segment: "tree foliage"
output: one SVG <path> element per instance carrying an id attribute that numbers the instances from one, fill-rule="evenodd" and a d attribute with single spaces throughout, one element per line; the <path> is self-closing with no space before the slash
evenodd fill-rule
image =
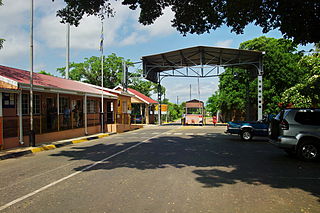
<path id="1" fill-rule="evenodd" d="M 282 101 L 284 105 L 292 105 L 295 107 L 320 107 L 320 53 L 315 53 L 315 54 L 304 56 L 299 62 L 300 69 L 305 73 L 305 76 L 301 79 L 300 83 L 299 83 L 288 89 L 283 93 L 282 97 Z"/>
<path id="2" fill-rule="evenodd" d="M 42 70 L 37 73 L 47 75 L 51 76 L 55 76 L 50 73 L 45 71 L 46 70 Z"/>
<path id="3" fill-rule="evenodd" d="M 163 15 L 164 8 L 170 8 L 174 13 L 174 18 L 171 25 L 184 35 L 188 33 L 195 33 L 200 34 L 214 30 L 224 25 L 230 26 L 232 31 L 238 34 L 243 33 L 244 29 L 248 24 L 252 23 L 258 26 L 262 27 L 264 33 L 274 29 L 279 29 L 286 38 L 292 38 L 295 42 L 304 44 L 319 42 L 320 38 L 319 28 L 320 28 L 320 0 L 263 0 L 200 0 L 156 0 L 152 1 L 130 0 L 122 0 L 122 4 L 127 5 L 133 10 L 140 9 L 139 22 L 145 25 L 149 25 L 154 23 L 156 19 Z M 84 15 L 96 15 L 103 18 L 101 11 L 107 16 L 113 15 L 113 9 L 111 4 L 111 0 L 63 0 L 67 3 L 66 7 L 58 11 L 57 15 L 61 17 L 63 22 L 68 22 L 77 26 Z"/>
<path id="4" fill-rule="evenodd" d="M 181 118 L 182 116 L 183 110 L 183 106 L 181 105 L 176 104 L 169 102 L 169 100 L 168 99 L 164 99 L 162 102 L 163 104 L 167 104 L 168 106 L 168 121 L 174 121 Z M 161 118 L 164 120 L 165 120 L 165 115 Z"/>
<path id="5" fill-rule="evenodd" d="M 139 70 L 135 73 L 129 73 L 129 87 L 134 89 L 149 97 L 150 97 L 152 94 L 157 93 L 158 86 L 157 84 L 147 80 L 143 79 L 142 74 L 143 70 Z M 165 89 L 162 85 L 162 90 L 166 91 L 165 90 Z"/>
<path id="6" fill-rule="evenodd" d="M 208 98 L 206 105 L 206 111 L 210 113 L 211 115 L 215 115 L 219 110 L 221 107 L 221 103 L 220 101 L 221 97 L 218 91 L 216 91 L 212 96 Z"/>
<path id="7" fill-rule="evenodd" d="M 89 58 L 85 58 L 84 62 L 79 63 L 71 62 L 70 65 L 69 78 L 73 80 L 81 81 L 95 85 L 101 86 L 101 58 L 99 57 L 93 56 Z M 104 87 L 113 88 L 118 85 L 122 82 L 123 74 L 123 68 L 122 63 L 124 59 L 115 55 L 116 54 L 112 54 L 104 58 L 104 62 L 103 66 L 104 74 Z M 65 77 L 65 67 L 56 69 Z M 127 65 L 132 66 L 132 64 L 129 60 L 125 60 Z"/>
<path id="8" fill-rule="evenodd" d="M 282 39 L 268 38 L 263 36 L 255 39 L 244 42 L 239 45 L 241 49 L 265 51 L 265 54 L 263 60 L 264 69 L 263 80 L 263 105 L 264 113 L 277 113 L 280 109 L 278 104 L 282 102 L 282 94 L 283 92 L 299 83 L 305 75 L 305 70 L 300 69 L 298 61 L 302 58 L 302 53 L 297 52 L 297 45 L 290 40 Z M 248 106 L 255 108 L 257 107 L 257 82 L 256 77 L 257 71 L 253 66 L 253 69 L 248 71 L 234 68 L 227 68 L 224 74 L 220 77 L 219 92 L 219 99 L 220 109 L 224 112 L 236 111 L 239 116 L 243 116 Z"/>

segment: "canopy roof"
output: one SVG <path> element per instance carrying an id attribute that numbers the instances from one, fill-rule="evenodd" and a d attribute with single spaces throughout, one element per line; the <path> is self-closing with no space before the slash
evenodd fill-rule
<path id="1" fill-rule="evenodd" d="M 220 67 L 234 66 L 252 69 L 254 64 L 258 67 L 262 57 L 263 52 L 257 51 L 236 49 L 216 47 L 202 46 L 198 46 L 194 47 L 188 48 L 152 55 L 142 57 L 145 78 L 155 83 L 159 82 L 159 78 L 162 72 L 173 70 L 177 70 L 182 68 L 189 67 L 201 66 L 203 71 L 204 66 L 222 66 Z M 178 75 L 172 74 L 168 74 L 165 76 L 193 77 L 211 77 L 212 75 L 207 75 L 203 72 L 196 76 L 191 76 L 188 74 Z"/>

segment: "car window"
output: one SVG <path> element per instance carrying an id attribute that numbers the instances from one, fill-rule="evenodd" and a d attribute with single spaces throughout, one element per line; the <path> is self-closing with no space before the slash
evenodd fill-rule
<path id="1" fill-rule="evenodd" d="M 277 120 L 282 121 L 284 117 L 285 118 L 289 112 L 289 110 L 283 110 L 274 118 Z"/>
<path id="2" fill-rule="evenodd" d="M 297 112 L 294 120 L 299 123 L 307 125 L 320 125 L 320 112 L 318 111 L 312 111 L 314 112 L 308 111 L 300 111 L 298 112 Z"/>

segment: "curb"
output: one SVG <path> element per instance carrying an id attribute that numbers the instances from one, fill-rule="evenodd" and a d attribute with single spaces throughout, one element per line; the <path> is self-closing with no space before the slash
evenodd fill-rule
<path id="1" fill-rule="evenodd" d="M 69 145 L 85 142 L 92 140 L 98 139 L 100 138 L 107 137 L 118 133 L 106 133 L 108 134 L 103 134 L 95 136 L 88 137 L 75 140 L 66 141 L 61 143 L 57 142 L 53 142 L 52 144 L 44 145 L 42 145 L 38 147 L 34 147 L 24 151 L 16 152 L 11 153 L 0 156 L 0 160 L 4 160 L 6 159 L 19 157 L 39 152 L 44 151 L 50 150 L 63 147 Z"/>

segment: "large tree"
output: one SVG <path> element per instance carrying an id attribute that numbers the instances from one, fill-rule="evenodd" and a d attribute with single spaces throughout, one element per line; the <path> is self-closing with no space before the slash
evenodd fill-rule
<path id="1" fill-rule="evenodd" d="M 139 22 L 145 25 L 151 24 L 163 14 L 163 10 L 169 7 L 175 14 L 171 24 L 181 33 L 185 35 L 188 33 L 195 33 L 200 34 L 214 30 L 224 25 L 230 26 L 232 31 L 238 34 L 243 33 L 245 27 L 250 23 L 262 27 L 264 33 L 274 29 L 279 29 L 286 38 L 291 38 L 298 43 L 306 44 L 319 42 L 320 38 L 320 0 L 216 0 L 155 0 L 151 1 L 139 0 L 122 0 L 122 4 L 128 5 L 130 9 L 135 10 L 139 7 L 140 11 Z M 113 15 L 113 9 L 111 4 L 112 0 L 63 0 L 67 3 L 66 7 L 58 11 L 57 15 L 61 17 L 63 22 L 68 22 L 77 26 L 84 15 L 100 15 L 102 18 L 101 10 L 106 16 Z"/>
<path id="2" fill-rule="evenodd" d="M 136 90 L 149 97 L 150 96 L 155 93 L 157 93 L 158 84 L 157 86 L 157 84 L 147 80 L 143 79 L 142 74 L 142 70 L 140 69 L 135 72 L 129 73 L 129 87 Z M 163 86 L 161 90 L 165 92 L 165 88 Z"/>
<path id="3" fill-rule="evenodd" d="M 74 62 L 70 64 L 69 78 L 73 80 L 81 81 L 92 84 L 100 86 L 101 84 L 101 58 L 99 57 L 93 56 L 89 58 L 85 58 L 84 62 L 78 63 Z M 122 63 L 124 59 L 115 55 L 116 54 L 112 54 L 104 58 L 104 87 L 112 88 L 118 85 L 122 82 L 123 70 Z M 65 67 L 56 69 L 65 77 Z M 131 66 L 133 64 L 129 60 L 125 60 L 127 65 Z"/>
<path id="4" fill-rule="evenodd" d="M 278 39 L 272 38 L 260 37 L 255 39 L 241 43 L 240 46 L 241 49 L 265 51 L 263 63 L 264 63 L 263 88 L 263 105 L 265 113 L 275 113 L 279 111 L 279 107 L 278 104 L 282 102 L 282 93 L 295 85 L 305 78 L 305 71 L 300 69 L 298 63 L 302 56 L 302 53 L 297 52 L 297 46 L 292 41 L 284 39 Z M 228 68 L 224 74 L 220 78 L 219 92 L 220 96 L 221 107 L 224 112 L 234 111 L 243 116 L 248 106 L 256 107 L 257 97 L 257 83 L 256 76 L 252 75 L 252 72 L 234 68 Z"/>
<path id="5" fill-rule="evenodd" d="M 300 82 L 285 91 L 282 95 L 282 102 L 285 106 L 292 105 L 295 107 L 320 107 L 320 53 L 316 53 L 304 56 L 299 63 L 300 69 L 304 71 L 305 75 L 300 78 Z"/>

